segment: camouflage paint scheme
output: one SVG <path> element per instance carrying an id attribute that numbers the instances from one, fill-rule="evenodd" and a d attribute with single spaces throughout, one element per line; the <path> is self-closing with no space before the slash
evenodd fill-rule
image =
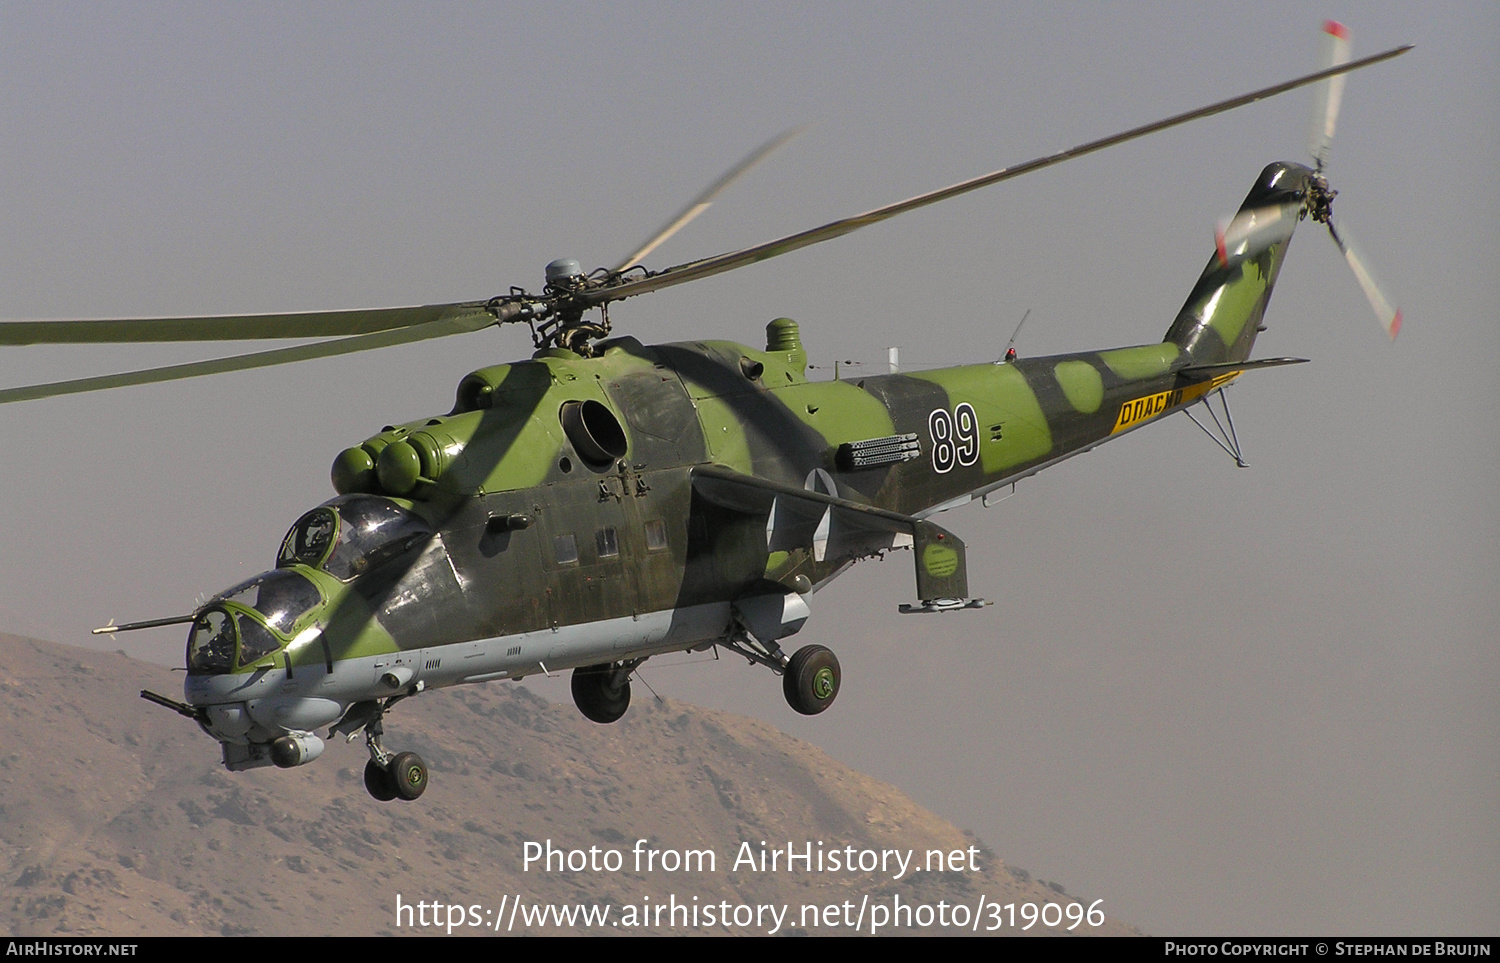
<path id="1" fill-rule="evenodd" d="M 841 381 L 810 382 L 797 324 L 783 318 L 769 324 L 766 351 L 717 340 L 645 346 L 628 337 L 600 343 L 595 358 L 553 348 L 527 361 L 479 369 L 462 380 L 453 412 L 385 430 L 339 456 L 332 475 L 342 498 L 381 495 L 425 520 L 433 532 L 375 570 L 346 581 L 301 560 L 282 564 L 315 584 L 323 599 L 276 635 L 278 650 L 213 674 L 241 678 L 240 688 L 190 675 L 187 701 L 200 707 L 245 698 L 253 678 L 336 673 L 341 663 L 423 650 L 409 683 L 442 658 L 442 647 L 710 606 L 721 624 L 676 647 L 705 648 L 735 631 L 730 605 L 746 598 L 812 592 L 860 557 L 914 546 L 919 599 L 968 597 L 962 541 L 928 521 L 929 517 L 1194 403 L 1243 371 L 1291 236 L 1286 237 L 1249 256 L 1211 261 L 1161 343 Z M 1243 207 L 1303 206 L 1311 171 L 1296 164 L 1273 164 L 1261 174 Z M 901 459 L 860 469 L 851 465 L 848 445 L 915 435 Z M 623 455 L 599 458 L 559 414 L 577 401 L 608 449 L 612 430 L 623 436 Z M 648 655 L 661 649 L 606 650 L 556 664 L 537 658 L 496 678 Z M 274 737 L 277 727 L 261 724 L 247 738 Z M 434 675 L 433 685 L 478 679 Z M 241 613 L 221 596 L 211 606 Z M 352 696 L 334 698 L 341 715 Z"/>

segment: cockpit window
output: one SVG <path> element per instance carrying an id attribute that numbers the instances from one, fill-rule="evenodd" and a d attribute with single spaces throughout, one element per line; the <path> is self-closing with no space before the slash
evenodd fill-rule
<path id="1" fill-rule="evenodd" d="M 279 569 L 299 563 L 322 569 L 342 581 L 349 581 L 403 552 L 414 544 L 432 535 L 432 528 L 418 516 L 388 499 L 367 495 L 351 495 L 338 498 L 303 516 L 285 537 L 278 560 Z"/>
<path id="2" fill-rule="evenodd" d="M 194 623 L 188 646 L 188 671 L 195 674 L 225 673 L 232 669 L 236 636 L 230 615 L 223 610 L 213 609 L 201 614 Z"/>
<path id="3" fill-rule="evenodd" d="M 339 539 L 323 568 L 339 580 L 348 581 L 398 555 L 415 543 L 431 536 L 432 530 L 423 519 L 387 500 L 373 497 L 354 498 L 336 506 L 341 519 Z"/>
<path id="4" fill-rule="evenodd" d="M 222 593 L 219 599 L 235 602 L 255 610 L 262 615 L 270 626 L 285 634 L 289 634 L 296 619 L 321 601 L 321 596 L 317 588 L 306 578 L 296 573 L 277 570 L 261 574 Z"/>
<path id="5" fill-rule="evenodd" d="M 331 508 L 321 507 L 306 514 L 294 525 L 285 538 L 278 557 L 278 567 L 300 562 L 316 568 L 322 563 L 335 539 L 338 527 L 338 517 Z"/>
<path id="6" fill-rule="evenodd" d="M 251 665 L 280 650 L 282 642 L 271 629 L 289 636 L 298 619 L 322 602 L 321 593 L 311 581 L 298 573 L 279 570 L 259 575 L 224 592 L 199 613 L 193 624 L 188 644 L 188 669 L 193 674 L 227 673 L 237 664 L 242 667 Z"/>
<path id="7" fill-rule="evenodd" d="M 280 647 L 280 642 L 264 625 L 250 615 L 241 613 L 236 618 L 240 639 L 239 665 L 247 666 L 277 651 Z"/>

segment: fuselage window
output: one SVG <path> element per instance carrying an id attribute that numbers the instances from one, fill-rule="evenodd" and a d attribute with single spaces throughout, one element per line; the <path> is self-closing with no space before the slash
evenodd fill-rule
<path id="1" fill-rule="evenodd" d="M 644 524 L 644 529 L 647 546 L 649 551 L 658 551 L 666 549 L 668 545 L 665 523 L 661 520 L 649 520 Z"/>
<path id="2" fill-rule="evenodd" d="M 612 526 L 596 530 L 596 545 L 598 558 L 614 557 L 619 555 L 619 550 L 616 530 Z"/>
<path id="3" fill-rule="evenodd" d="M 571 532 L 554 538 L 554 548 L 556 560 L 560 564 L 569 564 L 578 562 L 578 554 L 575 537 Z"/>

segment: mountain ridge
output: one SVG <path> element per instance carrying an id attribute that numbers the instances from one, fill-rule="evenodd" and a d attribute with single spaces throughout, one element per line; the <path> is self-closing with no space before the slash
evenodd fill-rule
<path id="1" fill-rule="evenodd" d="M 884 931 L 911 933 L 1018 931 L 1023 905 L 1055 903 L 1060 925 L 1028 932 L 1062 932 L 1089 905 L 1002 863 L 981 841 L 913 803 L 903 792 L 855 771 L 763 722 L 669 700 L 642 700 L 614 726 L 597 726 L 513 683 L 455 687 L 404 702 L 387 716 L 388 743 L 423 754 L 435 778 L 416 803 L 376 803 L 363 790 L 364 747 L 336 741 L 308 767 L 229 773 L 219 765 L 217 748 L 189 722 L 136 697 L 144 687 L 174 695 L 181 676 L 127 656 L 0 634 L 0 891 L 0 926 L 14 936 L 245 935 L 379 935 L 447 931 L 419 921 L 459 913 L 456 933 L 518 932 L 767 933 L 773 918 L 750 922 L 738 907 L 785 907 L 777 933 L 848 933 L 860 907 L 860 932 L 904 905 L 911 923 Z M 516 906 L 609 908 L 603 924 L 526 922 Z M 777 871 L 750 870 L 745 846 L 782 854 Z M 1138 931 L 1107 917 L 1102 926 L 1076 925 L 1074 933 L 1134 934 Z M 712 853 L 712 868 L 682 869 L 687 852 Z M 544 868 L 547 845 L 563 853 L 561 870 Z M 870 854 L 907 852 L 908 870 L 889 854 L 881 870 Z M 939 853 L 939 872 L 922 865 L 930 852 Z M 659 854 L 648 868 L 635 862 L 653 849 Z M 829 867 L 862 859 L 868 870 Z"/>

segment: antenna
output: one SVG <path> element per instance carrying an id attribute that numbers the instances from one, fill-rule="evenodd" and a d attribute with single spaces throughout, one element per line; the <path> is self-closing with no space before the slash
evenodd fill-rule
<path id="1" fill-rule="evenodd" d="M 1024 313 L 1022 318 L 1006 346 L 1006 349 L 1001 359 L 996 362 L 997 364 L 1004 363 L 1014 360 L 1016 357 L 1014 346 L 1021 331 L 1032 310 L 1028 308 Z"/>

